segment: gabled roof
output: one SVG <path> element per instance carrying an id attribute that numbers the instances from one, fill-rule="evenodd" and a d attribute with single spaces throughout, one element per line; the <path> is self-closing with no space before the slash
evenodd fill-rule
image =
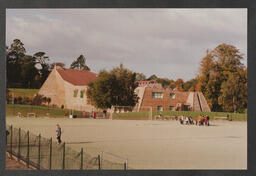
<path id="1" fill-rule="evenodd" d="M 59 73 L 63 80 L 64 80 L 72 84 L 77 86 L 81 86 L 88 85 L 89 83 L 97 78 L 97 74 L 94 73 L 89 71 L 84 70 L 66 69 L 56 69 L 58 73 Z"/>

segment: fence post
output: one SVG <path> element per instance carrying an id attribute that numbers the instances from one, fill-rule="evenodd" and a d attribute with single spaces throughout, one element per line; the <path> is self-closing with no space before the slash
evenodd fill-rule
<path id="1" fill-rule="evenodd" d="M 19 127 L 18 132 L 18 161 L 20 161 L 20 151 L 21 137 L 21 130 Z"/>
<path id="2" fill-rule="evenodd" d="M 39 134 L 38 139 L 39 140 L 38 143 L 38 170 L 40 170 L 40 144 L 41 146 L 40 142 L 41 138 L 41 134 Z"/>
<path id="3" fill-rule="evenodd" d="M 81 148 L 81 163 L 80 170 L 83 170 L 83 148 Z"/>
<path id="4" fill-rule="evenodd" d="M 14 109 L 13 113 L 14 111 L 14 117 L 15 115 L 15 105 L 17 104 L 14 104 Z"/>
<path id="5" fill-rule="evenodd" d="M 128 168 L 128 160 L 126 160 L 124 164 L 124 170 L 127 170 Z"/>
<path id="6" fill-rule="evenodd" d="M 30 146 L 29 141 L 29 131 L 27 131 L 27 167 L 29 167 L 29 144 Z"/>
<path id="7" fill-rule="evenodd" d="M 10 136 L 11 134 L 10 139 L 11 137 L 10 142 L 10 156 L 12 160 L 12 143 L 13 139 L 12 141 L 13 135 L 13 128 L 11 124 L 10 130 L 10 134 L 11 132 Z"/>
<path id="8" fill-rule="evenodd" d="M 63 144 L 63 158 L 62 169 L 65 170 L 65 141 Z"/>
<path id="9" fill-rule="evenodd" d="M 98 170 L 101 170 L 101 157 L 102 156 L 98 155 Z"/>
<path id="10" fill-rule="evenodd" d="M 49 170 L 51 170 L 52 166 L 52 136 L 50 139 L 50 147 L 49 145 L 50 149 L 49 160 Z"/>

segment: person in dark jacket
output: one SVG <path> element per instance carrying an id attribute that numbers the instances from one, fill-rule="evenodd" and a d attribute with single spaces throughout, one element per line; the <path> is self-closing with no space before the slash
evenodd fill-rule
<path id="1" fill-rule="evenodd" d="M 103 118 L 106 118 L 107 116 L 107 111 L 105 110 L 103 110 Z"/>
<path id="2" fill-rule="evenodd" d="M 209 127 L 209 119 L 210 121 L 209 115 L 206 116 L 207 120 L 207 124 Z"/>
<path id="3" fill-rule="evenodd" d="M 56 131 L 57 139 L 59 145 L 61 142 L 61 128 L 59 124 L 57 124 L 56 127 L 57 128 Z"/>

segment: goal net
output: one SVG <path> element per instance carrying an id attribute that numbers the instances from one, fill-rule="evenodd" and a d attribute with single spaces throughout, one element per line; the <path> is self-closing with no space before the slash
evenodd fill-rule
<path id="1" fill-rule="evenodd" d="M 142 106 L 139 108 L 131 106 L 112 106 L 110 112 L 110 119 L 124 119 L 145 120 L 152 120 L 152 107 L 150 106 Z"/>

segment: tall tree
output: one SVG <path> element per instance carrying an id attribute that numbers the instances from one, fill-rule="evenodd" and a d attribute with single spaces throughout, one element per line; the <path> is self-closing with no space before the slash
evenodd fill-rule
<path id="1" fill-rule="evenodd" d="M 204 94 L 213 111 L 236 111 L 239 109 L 244 109 L 247 104 L 247 89 L 246 91 L 247 84 L 247 80 L 244 72 L 245 68 L 241 61 L 243 58 L 243 56 L 235 46 L 225 44 L 221 44 L 214 49 L 210 52 L 207 52 L 206 56 L 202 59 L 199 71 L 199 76 L 200 86 L 201 90 Z M 240 92 L 245 91 L 245 94 Z M 229 90 L 232 88 L 234 90 Z"/>
<path id="2" fill-rule="evenodd" d="M 247 103 L 247 75 L 246 70 L 241 69 L 240 71 L 229 75 L 227 80 L 222 83 L 221 88 L 221 93 L 218 99 L 219 104 L 227 111 L 231 111 L 235 112 L 240 111 L 240 112 L 246 109 Z"/>
<path id="3" fill-rule="evenodd" d="M 49 57 L 45 55 L 45 52 L 38 52 L 33 55 L 34 59 L 35 57 L 36 64 L 40 66 L 39 70 L 40 74 L 40 80 L 39 78 L 40 84 L 41 86 L 45 81 L 49 75 L 51 71 L 50 67 L 51 67 L 49 63 Z"/>
<path id="4" fill-rule="evenodd" d="M 65 68 L 65 64 L 61 62 L 57 62 L 50 64 L 50 70 L 51 70 L 56 66 L 60 67 L 64 69 Z"/>
<path id="5" fill-rule="evenodd" d="M 136 81 L 142 81 L 146 80 L 146 76 L 142 73 L 136 73 Z"/>
<path id="6" fill-rule="evenodd" d="M 213 58 L 208 49 L 206 52 L 206 56 L 202 58 L 200 65 L 199 72 L 199 76 L 198 76 L 200 84 L 200 89 L 206 98 L 210 107 L 214 110 L 219 109 L 218 101 L 217 99 L 219 92 L 220 88 L 214 86 L 218 84 L 215 83 L 215 65 L 216 65 L 213 60 Z"/>
<path id="7" fill-rule="evenodd" d="M 7 78 L 7 85 L 8 87 L 12 86 L 11 87 L 15 86 L 15 84 L 20 83 L 22 79 L 20 73 L 21 73 L 21 69 L 22 59 L 25 55 L 26 54 L 26 50 L 23 43 L 18 39 L 14 39 L 12 44 L 11 44 L 10 48 L 6 47 L 6 60 Z"/>
<path id="8" fill-rule="evenodd" d="M 86 65 L 85 61 L 86 63 L 86 60 L 84 56 L 82 55 L 80 55 L 75 61 L 74 60 L 70 66 L 71 69 L 86 70 L 90 70 L 90 68 Z"/>
<path id="9" fill-rule="evenodd" d="M 150 76 L 147 80 L 156 80 L 158 77 L 154 74 Z"/>
<path id="10" fill-rule="evenodd" d="M 137 86 L 136 81 L 136 73 L 133 72 L 123 67 L 122 63 L 120 66 L 113 69 L 109 72 L 108 72 L 104 70 L 100 72 L 97 79 L 89 84 L 87 92 L 87 94 L 89 101 L 93 103 L 96 107 L 101 108 L 109 108 L 113 105 L 126 106 L 135 106 L 138 100 L 137 96 L 134 91 Z"/>
<path id="11" fill-rule="evenodd" d="M 37 68 L 34 66 L 36 65 L 35 58 L 31 56 L 27 55 L 25 55 L 22 59 L 21 69 L 21 73 L 20 73 L 22 80 L 23 87 L 28 88 L 34 88 L 35 81 L 36 76 L 39 75 Z"/>

